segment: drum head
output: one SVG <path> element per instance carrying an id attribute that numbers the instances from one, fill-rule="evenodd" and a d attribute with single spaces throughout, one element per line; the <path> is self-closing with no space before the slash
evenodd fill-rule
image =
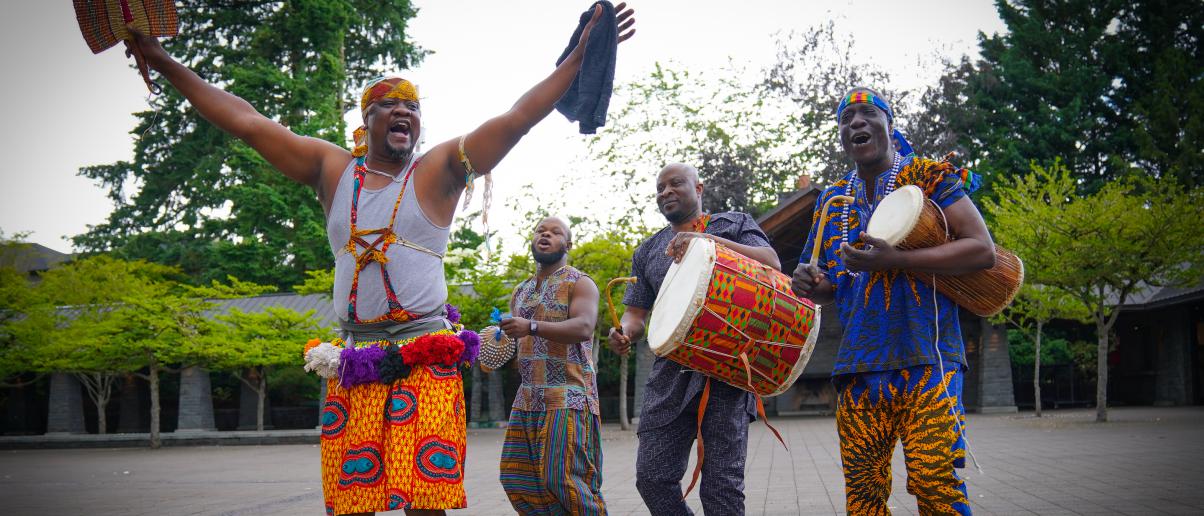
<path id="1" fill-rule="evenodd" d="M 679 346 L 703 305 L 715 262 L 715 245 L 710 239 L 694 238 L 689 243 L 685 254 L 680 263 L 672 263 L 660 288 L 649 321 L 648 340 L 652 351 L 658 356 L 665 356 Z"/>
<path id="2" fill-rule="evenodd" d="M 920 188 L 914 185 L 907 185 L 899 188 L 882 199 L 875 210 L 867 226 L 866 234 L 884 240 L 892 246 L 898 245 L 911 233 L 920 217 L 925 199 L 923 192 Z"/>

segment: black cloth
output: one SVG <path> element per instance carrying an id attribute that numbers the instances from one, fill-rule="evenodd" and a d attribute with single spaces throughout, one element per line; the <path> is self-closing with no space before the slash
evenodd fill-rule
<path id="1" fill-rule="evenodd" d="M 657 357 L 647 381 L 638 434 L 671 423 L 691 403 L 699 396 L 706 382 L 706 376 L 661 357 Z M 645 241 L 634 252 L 631 273 L 639 279 L 627 288 L 623 304 L 651 310 L 672 260 L 664 251 L 676 233 L 670 225 Z M 767 237 L 751 216 L 737 212 L 725 212 L 712 215 L 705 232 L 740 244 L 759 247 L 771 247 Z M 727 417 L 744 420 L 745 424 L 756 417 L 756 401 L 750 393 L 716 380 L 712 383 L 710 397 L 713 403 L 721 400 L 734 406 L 744 406 L 743 414 L 732 412 Z"/>
<path id="2" fill-rule="evenodd" d="M 580 38 L 584 28 L 592 17 L 596 5 L 602 5 L 603 13 L 598 23 L 592 30 L 585 47 L 583 60 L 579 70 L 568 90 L 555 104 L 555 108 L 572 122 L 579 122 L 580 134 L 594 134 L 597 128 L 605 125 L 607 112 L 613 88 L 618 40 L 618 29 L 614 6 L 606 0 L 595 2 L 580 18 L 579 23 L 570 40 L 569 44 L 556 62 L 558 66 L 571 54 Z"/>

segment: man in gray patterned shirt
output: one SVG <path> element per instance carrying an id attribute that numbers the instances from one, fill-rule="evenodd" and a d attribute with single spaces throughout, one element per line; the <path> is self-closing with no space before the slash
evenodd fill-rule
<path id="1" fill-rule="evenodd" d="M 755 400 L 751 394 L 721 382 L 713 382 L 701 426 L 697 420 L 697 409 L 707 377 L 658 356 L 648 379 L 638 432 L 637 489 L 651 513 L 657 515 L 693 515 L 683 500 L 681 482 L 687 467 L 690 449 L 700 427 L 707 450 L 703 464 L 700 496 L 705 514 L 744 515 L 744 470 L 747 447 L 748 424 L 756 417 Z M 625 354 L 644 333 L 645 323 L 670 264 L 683 255 L 691 238 L 707 238 L 780 270 L 780 263 L 765 234 L 748 214 L 736 212 L 709 214 L 702 210 L 702 184 L 694 167 L 683 164 L 669 164 L 657 177 L 657 205 L 670 224 L 642 243 L 633 255 L 632 274 L 639 279 L 626 290 L 621 328 L 610 330 L 609 345 L 616 353 Z"/>

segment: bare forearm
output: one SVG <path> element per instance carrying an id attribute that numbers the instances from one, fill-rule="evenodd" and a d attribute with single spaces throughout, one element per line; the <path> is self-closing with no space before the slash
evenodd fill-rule
<path id="1" fill-rule="evenodd" d="M 254 119 L 262 116 L 245 100 L 222 90 L 206 82 L 190 69 L 180 63 L 170 59 L 160 59 L 152 65 L 164 77 L 185 97 L 201 116 L 222 130 L 241 139 L 245 139 L 251 134 L 251 127 Z"/>
<path id="2" fill-rule="evenodd" d="M 964 238 L 935 247 L 903 251 L 900 257 L 900 268 L 910 271 L 945 275 L 959 275 L 993 267 L 995 258 L 993 244 L 973 238 Z"/>
<path id="3" fill-rule="evenodd" d="M 555 342 L 564 343 L 576 343 L 592 339 L 595 324 L 584 317 L 578 317 L 558 322 L 538 322 L 538 335 Z"/>
<path id="4" fill-rule="evenodd" d="M 645 319 L 647 315 L 647 310 L 641 309 L 636 309 L 629 307 L 623 314 L 621 318 L 621 324 L 624 335 L 628 337 L 632 342 L 639 340 L 643 335 L 645 331 Z"/>
<path id="5" fill-rule="evenodd" d="M 516 102 L 507 115 L 515 125 L 521 128 L 523 134 L 533 127 L 550 114 L 555 104 L 566 92 L 574 80 L 582 62 L 582 56 L 579 49 L 572 53 L 547 77 L 529 90 Z"/>

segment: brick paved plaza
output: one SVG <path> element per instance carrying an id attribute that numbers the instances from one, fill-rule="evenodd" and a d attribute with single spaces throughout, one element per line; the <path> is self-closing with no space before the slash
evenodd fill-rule
<path id="1" fill-rule="evenodd" d="M 1052 412 L 1039 421 L 1030 415 L 969 415 L 970 444 L 985 472 L 965 471 L 974 511 L 980 514 L 1204 514 L 1204 407 L 1183 408 L 1126 408 L 1113 410 L 1111 423 L 1093 424 L 1093 412 L 1085 410 Z M 0 451 L 0 497 L 4 514 L 167 514 L 322 514 L 316 445 L 170 447 L 155 451 L 146 448 Z M 759 422 L 751 429 L 746 491 L 748 514 L 829 514 L 845 512 L 834 419 L 827 417 L 778 418 L 773 421 L 792 448 L 787 453 Z M 496 479 L 502 430 L 470 430 L 467 460 L 469 509 L 451 514 L 496 515 L 513 514 Z M 604 432 L 604 492 L 612 515 L 647 514 L 634 489 L 635 436 L 608 425 Z M 901 452 L 895 453 L 894 514 L 915 514 L 915 500 L 905 492 Z M 701 514 L 695 492 L 691 505 Z"/>

